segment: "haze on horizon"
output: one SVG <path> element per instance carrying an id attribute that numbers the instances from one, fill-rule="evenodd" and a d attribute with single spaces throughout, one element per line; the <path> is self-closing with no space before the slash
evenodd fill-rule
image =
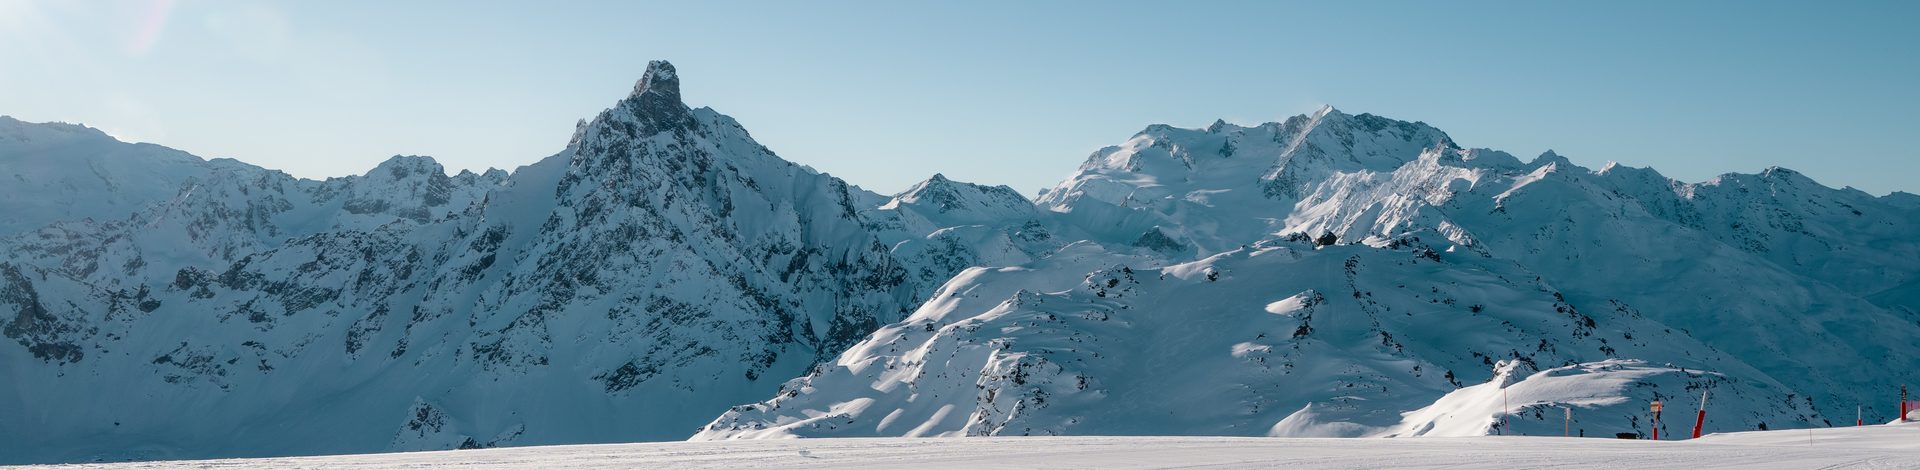
<path id="1" fill-rule="evenodd" d="M 1829 186 L 1853 186 L 1877 195 L 1919 189 L 1920 153 L 1910 141 L 1920 94 L 1911 79 L 1920 75 L 1920 2 L 1613 2 L 1602 4 L 1401 1 L 1346 4 L 1215 2 L 1177 4 L 1075 1 L 1023 3 L 573 2 L 566 3 L 105 1 L 0 0 L 0 113 L 29 121 L 80 121 L 127 140 L 159 143 L 209 158 L 229 157 L 311 178 L 363 173 L 392 154 L 431 155 L 453 170 L 522 166 L 561 149 L 575 125 L 623 97 L 650 59 L 672 60 L 684 75 L 688 102 L 734 116 L 778 154 L 878 192 L 895 192 L 938 171 L 964 181 L 1012 186 L 1029 195 L 1069 174 L 1088 154 L 1158 122 L 1198 128 L 1217 119 L 1249 126 L 1310 112 L 1320 105 L 1433 124 L 1466 146 L 1501 149 L 1526 159 L 1550 148 L 1591 169 L 1613 160 L 1691 182 L 1778 165 L 1796 169 Z"/>

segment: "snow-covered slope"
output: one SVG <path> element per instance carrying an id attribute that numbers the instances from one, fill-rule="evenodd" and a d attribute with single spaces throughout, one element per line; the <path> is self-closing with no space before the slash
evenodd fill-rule
<path id="1" fill-rule="evenodd" d="M 788 384 L 782 394 L 766 403 L 736 407 L 695 438 L 1119 434 L 1266 435 L 1325 437 L 1486 434 L 1490 418 L 1568 404 L 1583 408 L 1583 422 L 1614 431 L 1643 430 L 1637 414 L 1647 399 L 1714 390 L 1730 404 L 1715 429 L 1740 429 L 1808 423 L 1812 410 L 1782 407 L 1791 392 L 1765 375 L 1640 315 L 1625 305 L 1589 313 L 1566 304 L 1560 291 L 1509 262 L 1461 253 L 1440 253 L 1409 239 L 1393 250 L 1353 245 L 1316 248 L 1303 240 L 1232 251 L 1193 262 L 1152 269 L 1152 259 L 1106 253 L 1089 244 L 1076 245 L 1046 261 L 1017 268 L 971 269 L 945 286 L 907 321 L 884 328 L 828 367 Z M 1443 398 L 1461 387 L 1491 380 L 1495 389 L 1518 381 L 1520 393 L 1507 409 L 1448 406 Z M 1537 380 L 1517 378 L 1549 367 L 1544 376 L 1584 375 L 1590 387 L 1529 394 Z M 1432 403 L 1459 417 L 1401 416 Z M 1654 369 L 1613 358 L 1658 358 L 1672 363 Z"/>

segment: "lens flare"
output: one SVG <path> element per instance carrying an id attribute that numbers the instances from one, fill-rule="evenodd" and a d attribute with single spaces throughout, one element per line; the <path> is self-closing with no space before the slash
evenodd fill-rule
<path id="1" fill-rule="evenodd" d="M 136 19 L 138 23 L 128 45 L 128 53 L 134 56 L 144 56 L 158 43 L 162 36 L 169 16 L 174 7 L 174 0 L 149 0 L 143 13 Z"/>

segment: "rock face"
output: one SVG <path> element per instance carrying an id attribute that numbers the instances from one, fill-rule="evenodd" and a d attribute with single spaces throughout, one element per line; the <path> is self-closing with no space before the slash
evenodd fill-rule
<path id="1" fill-rule="evenodd" d="M 1463 148 L 1433 126 L 1329 109 L 1262 126 L 1150 127 L 1120 145 L 1099 150 L 1070 178 L 1031 201 L 1011 189 L 933 178 L 887 197 L 780 159 L 729 117 L 683 103 L 679 73 L 655 61 L 626 98 L 579 126 L 563 151 L 516 170 L 450 175 L 429 157 L 396 156 L 364 175 L 313 181 L 228 160 L 209 161 L 153 145 L 121 143 L 85 127 L 0 120 L 0 175 L 40 183 L 0 201 L 0 405 L 0 463 L 311 454 L 622 441 L 818 436 L 935 436 L 1065 434 L 1380 436 L 1558 433 L 1561 406 L 1592 432 L 1645 432 L 1644 401 L 1658 397 L 1683 410 L 1704 390 L 1715 395 L 1710 431 L 1818 424 L 1857 404 L 1878 415 L 1897 380 L 1872 364 L 1913 364 L 1920 332 L 1920 197 L 1829 189 L 1784 168 L 1682 184 L 1643 168 L 1584 169 L 1550 152 L 1528 163 L 1498 151 Z"/>

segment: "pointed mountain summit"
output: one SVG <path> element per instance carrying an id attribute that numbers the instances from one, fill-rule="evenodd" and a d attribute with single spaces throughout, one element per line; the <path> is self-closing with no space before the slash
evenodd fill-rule
<path id="1" fill-rule="evenodd" d="M 669 62 L 657 60 L 651 62 L 628 96 L 612 108 L 605 111 L 579 128 L 580 134 L 574 140 L 577 145 L 582 139 L 618 131 L 631 139 L 670 130 L 690 130 L 698 125 L 688 106 L 683 103 L 680 91 L 680 82 L 677 72 Z"/>
<path id="2" fill-rule="evenodd" d="M 663 60 L 650 61 L 643 75 L 636 83 L 631 96 L 637 97 L 642 95 L 651 94 L 659 95 L 663 98 L 678 102 L 680 98 L 679 80 L 676 70 L 672 64 Z"/>

